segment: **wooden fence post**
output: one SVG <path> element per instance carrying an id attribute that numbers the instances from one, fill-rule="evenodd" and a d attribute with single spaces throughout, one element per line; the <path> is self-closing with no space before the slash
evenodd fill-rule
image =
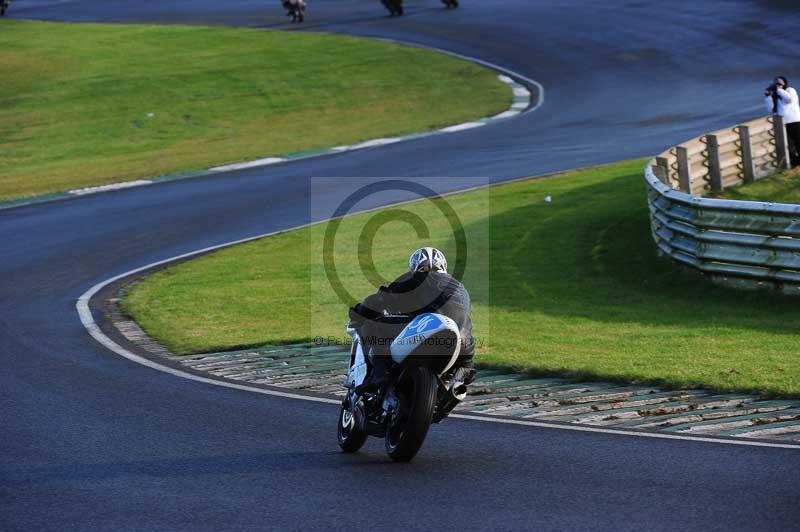
<path id="1" fill-rule="evenodd" d="M 723 188 L 719 155 L 719 144 L 717 136 L 712 134 L 706 135 L 706 139 L 708 154 L 708 164 L 710 183 L 712 192 L 717 193 L 722 192 Z"/>
<path id="2" fill-rule="evenodd" d="M 653 169 L 655 174 L 663 184 L 671 187 L 669 175 L 669 164 L 667 159 L 663 157 L 656 157 L 655 160 L 656 163 Z"/>
<path id="3" fill-rule="evenodd" d="M 782 117 L 778 115 L 773 115 L 773 120 L 774 136 L 776 152 L 776 159 L 779 169 L 791 169 L 791 164 L 788 149 L 788 145 L 785 126 Z"/>
<path id="4" fill-rule="evenodd" d="M 743 125 L 738 126 L 743 174 L 744 183 L 749 183 L 755 181 L 755 169 L 752 154 L 752 147 L 750 135 L 750 130 L 749 126 Z"/>
<path id="5" fill-rule="evenodd" d="M 688 156 L 688 150 L 682 146 L 676 146 L 676 152 L 678 169 L 679 185 L 679 189 L 683 192 L 690 194 L 692 193 L 691 186 L 692 178 L 691 171 L 691 167 Z"/>

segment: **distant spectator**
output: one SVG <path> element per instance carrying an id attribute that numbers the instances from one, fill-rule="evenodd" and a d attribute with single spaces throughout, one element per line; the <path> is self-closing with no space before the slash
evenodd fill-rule
<path id="1" fill-rule="evenodd" d="M 792 167 L 800 166 L 800 105 L 797 91 L 789 85 L 787 78 L 779 75 L 765 91 L 767 110 L 782 117 L 786 128 L 791 163 Z"/>

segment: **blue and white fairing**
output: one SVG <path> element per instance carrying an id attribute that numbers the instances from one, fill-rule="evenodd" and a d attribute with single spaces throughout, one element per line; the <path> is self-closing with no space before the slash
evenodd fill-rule
<path id="1" fill-rule="evenodd" d="M 440 375 L 447 372 L 456 361 L 460 353 L 461 341 L 459 328 L 453 320 L 446 316 L 434 313 L 427 313 L 419 316 L 409 323 L 391 344 L 390 351 L 393 361 L 398 364 L 402 364 L 408 357 L 416 354 L 429 355 L 433 354 L 448 358 L 437 368 Z"/>
<path id="2" fill-rule="evenodd" d="M 348 326 L 346 330 L 351 337 L 353 342 L 351 346 L 351 358 L 352 362 L 347 377 L 347 386 L 353 388 L 363 383 L 366 377 L 368 371 L 368 367 L 366 359 L 366 353 L 364 352 L 363 345 L 359 337 L 355 328 Z"/>

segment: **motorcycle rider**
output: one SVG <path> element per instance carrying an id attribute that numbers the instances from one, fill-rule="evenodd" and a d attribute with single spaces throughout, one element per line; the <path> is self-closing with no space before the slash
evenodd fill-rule
<path id="1" fill-rule="evenodd" d="M 292 22 L 298 22 L 296 21 L 304 22 L 305 0 L 281 0 L 283 8 L 287 10 L 286 16 L 292 16 Z"/>
<path id="2" fill-rule="evenodd" d="M 383 5 L 389 12 L 391 16 L 399 15 L 403 15 L 403 11 L 402 0 L 380 0 Z"/>
<path id="3" fill-rule="evenodd" d="M 357 393 L 374 392 L 383 387 L 387 381 L 390 367 L 392 363 L 389 349 L 391 342 L 411 320 L 423 313 L 439 313 L 452 319 L 459 327 L 461 339 L 460 354 L 449 374 L 453 382 L 471 383 L 476 376 L 472 362 L 475 342 L 472 332 L 470 297 L 464 286 L 456 279 L 447 273 L 447 262 L 443 252 L 433 247 L 423 247 L 413 252 L 408 262 L 408 271 L 386 287 L 380 287 L 378 291 L 350 309 L 351 323 L 359 328 L 361 338 L 368 350 L 372 367 L 365 381 L 355 389 Z M 392 324 L 379 321 L 385 315 L 404 315 L 409 317 L 402 323 Z"/>
<path id="4" fill-rule="evenodd" d="M 782 117 L 785 125 L 791 167 L 796 167 L 800 165 L 800 105 L 798 101 L 798 94 L 795 88 L 789 86 L 786 76 L 778 76 L 765 91 L 765 101 L 768 111 Z"/>

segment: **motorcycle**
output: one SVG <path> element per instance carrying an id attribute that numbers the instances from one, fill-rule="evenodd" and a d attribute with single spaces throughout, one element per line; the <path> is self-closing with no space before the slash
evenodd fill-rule
<path id="1" fill-rule="evenodd" d="M 340 448 L 348 454 L 359 450 L 369 436 L 385 438 L 385 450 L 392 460 L 400 462 L 410 461 L 421 448 L 431 424 L 440 422 L 466 397 L 467 385 L 455 378 L 458 373 L 451 372 L 460 352 L 461 338 L 457 324 L 445 315 L 427 312 L 411 320 L 406 316 L 385 316 L 377 321 L 403 329 L 391 343 L 390 352 L 392 363 L 387 384 L 376 392 L 357 393 L 356 389 L 366 378 L 369 366 L 365 343 L 351 322 L 346 328 L 352 339 L 349 370 L 345 384 L 347 391 L 340 409 L 337 437 Z"/>
<path id="2" fill-rule="evenodd" d="M 399 16 L 403 15 L 403 11 L 402 0 L 381 0 L 383 5 L 389 12 L 391 17 L 396 15 Z"/>
<path id="3" fill-rule="evenodd" d="M 287 11 L 287 16 L 292 16 L 292 23 L 297 22 L 304 22 L 306 6 L 305 0 L 282 0 L 282 5 Z"/>

